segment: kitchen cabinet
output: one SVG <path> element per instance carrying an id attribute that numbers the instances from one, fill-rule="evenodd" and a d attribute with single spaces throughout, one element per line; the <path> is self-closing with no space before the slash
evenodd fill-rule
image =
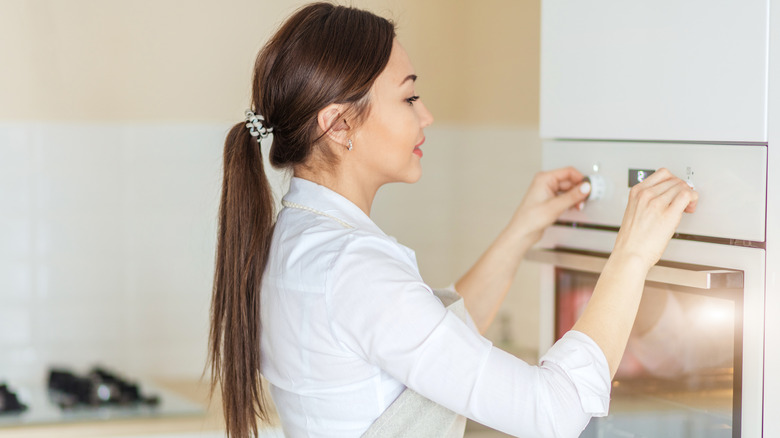
<path id="1" fill-rule="evenodd" d="M 722 142 L 767 142 L 768 1 L 764 0 L 732 0 L 715 2 L 704 0 L 645 0 L 628 2 L 619 0 L 556 0 L 542 3 L 540 132 L 542 138 L 664 140 Z"/>

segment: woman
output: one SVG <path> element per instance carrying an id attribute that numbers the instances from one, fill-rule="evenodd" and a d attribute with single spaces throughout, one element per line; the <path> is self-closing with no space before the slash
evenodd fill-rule
<path id="1" fill-rule="evenodd" d="M 471 269 L 449 291 L 433 292 L 420 278 L 413 252 L 382 232 L 368 217 L 377 190 L 387 182 L 416 182 L 420 177 L 424 130 L 434 119 L 414 91 L 415 72 L 389 21 L 365 11 L 320 3 L 303 7 L 284 23 L 258 55 L 253 82 L 253 112 L 230 130 L 226 140 L 210 344 L 213 383 L 220 383 L 229 436 L 244 437 L 257 432 L 257 417 L 268 418 L 259 376 L 267 378 L 286 436 L 453 435 L 463 434 L 459 414 L 518 436 L 577 436 L 592 416 L 607 414 L 611 378 L 619 364 L 635 316 L 647 270 L 659 259 L 684 211 L 694 211 L 697 194 L 666 170 L 659 170 L 633 189 L 617 241 L 588 307 L 576 325 L 542 358 L 540 366 L 531 366 L 496 348 L 480 335 L 491 323 L 524 254 L 562 212 L 584 201 L 590 188 L 578 171 L 568 168 L 538 174 L 507 227 Z M 264 173 L 259 142 L 273 131 L 269 160 L 275 167 L 292 169 L 293 179 L 275 223 L 271 192 Z M 465 301 L 465 310 L 459 318 L 456 304 Z"/>

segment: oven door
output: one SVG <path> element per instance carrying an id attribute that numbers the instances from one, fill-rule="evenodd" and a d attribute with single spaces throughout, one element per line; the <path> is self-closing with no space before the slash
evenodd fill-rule
<path id="1" fill-rule="evenodd" d="M 756 331 L 754 321 L 747 321 L 746 305 L 763 323 L 763 308 L 754 293 L 746 294 L 746 271 L 732 265 L 698 261 L 664 260 L 650 270 L 636 320 L 622 361 L 614 378 L 609 416 L 592 420 L 582 437 L 702 437 L 713 438 L 760 436 L 761 379 L 753 379 L 761 374 L 760 345 L 745 345 L 745 331 Z M 542 316 L 543 351 L 573 326 L 590 298 L 599 275 L 609 254 L 605 251 L 565 248 L 532 249 L 526 258 L 543 263 L 548 286 L 543 292 L 542 307 L 548 314 Z M 694 246 L 700 242 L 672 242 L 667 253 L 687 252 L 677 247 Z M 755 250 L 751 248 L 727 248 L 715 244 L 709 251 L 721 252 Z M 751 418 L 751 424 L 742 426 L 745 418 Z M 746 370 L 744 366 L 747 357 L 750 362 Z M 757 425 L 759 430 L 749 433 Z M 756 421 L 754 412 L 760 413 Z"/>

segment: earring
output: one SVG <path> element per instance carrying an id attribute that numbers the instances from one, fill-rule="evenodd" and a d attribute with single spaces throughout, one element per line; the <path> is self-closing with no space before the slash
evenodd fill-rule
<path id="1" fill-rule="evenodd" d="M 353 148 L 352 140 L 350 139 L 348 139 L 348 148 L 347 146 L 348 151 L 351 151 Z"/>

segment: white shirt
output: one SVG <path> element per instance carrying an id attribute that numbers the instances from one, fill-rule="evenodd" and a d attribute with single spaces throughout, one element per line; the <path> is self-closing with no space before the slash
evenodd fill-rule
<path id="1" fill-rule="evenodd" d="M 271 393 L 287 437 L 359 437 L 406 387 L 456 412 L 494 428 L 517 436 L 550 437 L 577 437 L 592 416 L 607 415 L 611 380 L 606 359 L 598 346 L 584 333 L 569 331 L 534 367 L 496 348 L 470 325 L 447 310 L 420 277 L 414 253 L 384 233 L 357 206 L 333 191 L 306 180 L 294 178 L 284 200 L 325 214 L 297 208 L 284 208 L 278 216 L 262 286 L 261 299 L 261 372 L 271 385 Z"/>

